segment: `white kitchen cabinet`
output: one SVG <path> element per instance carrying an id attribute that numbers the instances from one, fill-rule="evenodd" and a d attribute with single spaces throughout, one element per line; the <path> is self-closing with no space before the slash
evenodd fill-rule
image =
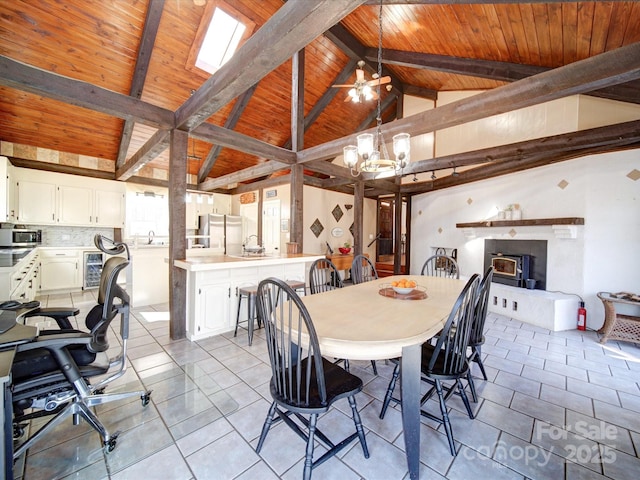
<path id="1" fill-rule="evenodd" d="M 231 283 L 227 281 L 222 281 L 224 282 L 202 285 L 198 287 L 196 303 L 196 309 L 202 321 L 196 324 L 193 333 L 194 337 L 207 337 L 229 330 L 229 325 L 230 313 L 232 310 L 232 288 Z"/>
<path id="2" fill-rule="evenodd" d="M 42 249 L 41 254 L 41 276 L 40 285 L 41 291 L 81 289 L 82 285 L 82 260 L 79 249 Z"/>
<path id="3" fill-rule="evenodd" d="M 93 200 L 94 194 L 93 190 L 89 188 L 62 185 L 57 187 L 58 205 L 58 209 L 57 222 L 62 225 L 75 226 L 90 225 L 94 223 L 93 212 Z"/>
<path id="4" fill-rule="evenodd" d="M 14 168 L 16 179 L 18 216 L 14 221 L 32 224 L 50 224 L 70 226 L 106 227 L 123 228 L 125 215 L 125 185 L 120 182 L 97 179 L 88 179 L 69 175 Z"/>
<path id="5" fill-rule="evenodd" d="M 94 223 L 99 226 L 118 228 L 123 228 L 125 220 L 125 192 L 117 191 L 95 190 L 95 196 L 93 218 Z"/>
<path id="6" fill-rule="evenodd" d="M 34 300 L 37 294 L 39 279 L 40 266 L 37 249 L 33 249 L 28 255 L 12 268 L 4 268 L 0 269 L 0 292 L 5 292 L 1 299 L 3 300 L 10 299 L 24 302 Z"/>
<path id="7" fill-rule="evenodd" d="M 8 221 L 9 222 L 15 221 L 15 210 L 13 198 L 12 171 L 12 166 L 6 157 L 0 156 L 0 222 Z"/>
<path id="8" fill-rule="evenodd" d="M 56 224 L 56 193 L 57 189 L 55 184 L 40 182 L 21 180 L 17 182 L 18 196 L 18 214 L 17 221 L 30 224 Z"/>

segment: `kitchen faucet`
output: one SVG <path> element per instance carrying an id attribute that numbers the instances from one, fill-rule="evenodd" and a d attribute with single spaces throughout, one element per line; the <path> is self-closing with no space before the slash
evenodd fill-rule
<path id="1" fill-rule="evenodd" d="M 153 241 L 155 233 L 153 230 L 150 230 L 148 234 L 148 244 L 151 245 Z"/>

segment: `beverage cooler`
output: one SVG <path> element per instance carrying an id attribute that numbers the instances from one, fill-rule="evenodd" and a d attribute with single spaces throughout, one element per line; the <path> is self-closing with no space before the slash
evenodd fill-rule
<path id="1" fill-rule="evenodd" d="M 99 251 L 84 251 L 83 274 L 83 289 L 99 288 L 102 269 L 104 261 L 104 254 Z"/>

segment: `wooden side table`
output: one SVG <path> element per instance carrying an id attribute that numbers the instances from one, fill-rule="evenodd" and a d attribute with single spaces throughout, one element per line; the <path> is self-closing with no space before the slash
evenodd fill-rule
<path id="1" fill-rule="evenodd" d="M 616 304 L 622 304 L 634 306 L 640 308 L 640 301 L 637 301 L 624 298 L 619 298 L 608 292 L 599 292 L 597 295 L 603 303 L 605 311 L 605 320 L 603 325 L 598 332 L 603 335 L 599 342 L 603 344 L 610 340 L 619 340 L 631 342 L 640 343 L 640 316 L 629 315 L 616 312 Z"/>

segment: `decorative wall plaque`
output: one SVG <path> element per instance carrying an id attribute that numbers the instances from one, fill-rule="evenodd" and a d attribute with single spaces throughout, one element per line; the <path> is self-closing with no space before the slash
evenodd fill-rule
<path id="1" fill-rule="evenodd" d="M 316 219 L 310 227 L 310 228 L 316 237 L 316 238 L 321 234 L 324 229 L 324 228 L 320 221 L 316 217 Z"/>
<path id="2" fill-rule="evenodd" d="M 240 195 L 240 203 L 243 204 L 250 204 L 255 202 L 256 200 L 256 193 L 254 192 L 247 192 L 249 193 L 244 193 Z"/>
<path id="3" fill-rule="evenodd" d="M 332 215 L 338 223 L 344 214 L 340 206 L 337 204 L 332 211 Z"/>

